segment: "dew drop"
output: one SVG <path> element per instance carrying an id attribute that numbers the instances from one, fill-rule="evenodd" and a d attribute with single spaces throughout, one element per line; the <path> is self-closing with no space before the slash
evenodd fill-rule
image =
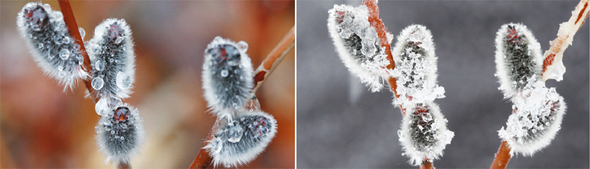
<path id="1" fill-rule="evenodd" d="M 237 43 L 237 48 L 242 52 L 246 52 L 248 48 L 248 44 L 246 42 L 242 41 L 241 41 Z"/>
<path id="2" fill-rule="evenodd" d="M 103 87 L 104 83 L 103 79 L 99 77 L 95 77 L 92 81 L 91 84 L 92 88 L 96 90 L 100 90 Z"/>
<path id="3" fill-rule="evenodd" d="M 230 127 L 229 126 L 228 133 L 228 141 L 234 143 L 239 142 L 241 140 L 244 130 L 239 124 L 237 121 L 234 121 L 234 125 Z"/>
<path id="4" fill-rule="evenodd" d="M 222 70 L 220 74 L 221 74 L 222 77 L 227 77 L 228 75 L 229 74 L 227 70 Z"/>
<path id="5" fill-rule="evenodd" d="M 44 47 L 43 43 L 39 43 L 38 46 L 39 49 L 42 49 Z"/>
<path id="6" fill-rule="evenodd" d="M 113 63 L 115 61 L 113 60 L 115 59 L 111 58 L 109 59 L 109 63 Z"/>
<path id="7" fill-rule="evenodd" d="M 106 113 L 108 110 L 108 98 L 101 98 L 95 105 L 95 110 L 97 114 L 101 116 L 104 116 L 108 113 Z M 107 131 L 109 130 L 107 127 Z M 94 83 L 94 80 L 93 81 Z M 94 86 L 93 87 L 94 89 Z"/>
<path id="8" fill-rule="evenodd" d="M 68 59 L 70 55 L 70 51 L 66 49 L 62 49 L 59 54 L 59 57 L 63 60 L 64 60 Z"/>
<path id="9" fill-rule="evenodd" d="M 121 136 L 120 138 L 122 141 L 125 140 L 124 136 Z"/>
<path id="10" fill-rule="evenodd" d="M 125 39 L 121 36 L 120 36 L 116 38 L 114 42 L 116 43 L 114 44 L 119 44 Z"/>
<path id="11" fill-rule="evenodd" d="M 116 83 L 118 87 L 122 89 L 126 89 L 130 87 L 131 85 L 131 77 L 125 73 L 121 72 L 118 72 L 116 76 Z"/>
<path id="12" fill-rule="evenodd" d="M 69 44 L 71 42 L 69 37 L 65 36 L 67 37 L 64 37 L 62 42 L 64 43 L 62 44 Z"/>
<path id="13" fill-rule="evenodd" d="M 103 61 L 99 60 L 96 60 L 95 64 L 94 65 L 94 69 L 97 71 L 102 71 L 104 69 L 104 65 Z"/>
<path id="14" fill-rule="evenodd" d="M 112 134 L 115 134 L 115 131 L 113 130 L 112 129 L 110 133 Z"/>
<path id="15" fill-rule="evenodd" d="M 219 41 L 217 42 L 222 41 L 223 41 L 223 38 L 219 36 L 216 36 L 213 41 Z"/>
<path id="16" fill-rule="evenodd" d="M 82 40 L 83 38 L 84 40 L 85 34 L 85 30 L 83 28 L 79 27 L 79 32 Z"/>

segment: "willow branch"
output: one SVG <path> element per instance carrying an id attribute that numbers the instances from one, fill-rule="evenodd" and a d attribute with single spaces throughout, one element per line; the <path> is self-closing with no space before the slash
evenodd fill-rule
<path id="1" fill-rule="evenodd" d="M 81 66 L 84 71 L 91 72 L 92 68 L 89 57 L 86 51 L 83 40 L 79 32 L 78 26 L 73 13 L 69 0 L 58 0 L 63 16 L 63 18 L 67 27 L 71 37 L 74 39 L 74 43 L 78 44 L 80 47 L 80 54 L 84 57 L 83 65 Z M 82 80 L 89 93 L 91 97 L 96 104 L 99 98 L 94 91 L 91 85 L 91 78 L 83 78 Z"/>
<path id="2" fill-rule="evenodd" d="M 491 169 L 505 169 L 511 158 L 510 151 L 512 150 L 508 147 L 508 143 L 506 141 L 502 141 L 497 153 L 496 152 L 494 160 L 490 168 Z"/>
<path id="3" fill-rule="evenodd" d="M 256 70 L 253 78 L 255 87 L 253 89 L 251 93 L 255 94 L 256 91 L 260 86 L 266 79 L 276 68 L 284 58 L 294 46 L 295 36 L 294 27 L 293 27 L 266 57 Z M 208 135 L 205 143 L 189 167 L 189 169 L 207 168 L 211 163 L 213 159 L 210 155 L 205 148 L 209 144 L 209 140 L 213 139 L 214 134 L 216 133 L 219 127 L 220 119 L 218 118 L 215 123 Z M 246 106 L 249 109 L 255 109 L 259 108 L 257 99 L 254 96 Z"/>
<path id="4" fill-rule="evenodd" d="M 550 48 L 544 53 L 543 70 L 543 81 L 546 81 L 553 68 L 552 66 L 554 62 L 561 62 L 563 57 L 563 53 L 572 42 L 575 35 L 579 29 L 584 23 L 590 12 L 589 4 L 589 0 L 581 0 L 579 4 L 575 8 L 570 19 L 566 22 L 561 23 L 557 34 L 557 38 L 550 42 Z"/>
<path id="5" fill-rule="evenodd" d="M 434 169 L 434 167 L 432 163 L 427 159 L 425 159 L 419 167 L 419 169 Z"/>
<path id="6" fill-rule="evenodd" d="M 294 26 L 283 38 L 279 43 L 267 56 L 255 71 L 254 82 L 254 87 L 251 93 L 255 94 L 259 87 L 276 68 L 280 64 L 283 59 L 289 52 L 294 47 L 295 37 Z"/>

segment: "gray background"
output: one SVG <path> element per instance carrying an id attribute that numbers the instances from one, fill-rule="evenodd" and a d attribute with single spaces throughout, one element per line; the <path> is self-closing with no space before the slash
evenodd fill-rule
<path id="1" fill-rule="evenodd" d="M 578 1 L 438 1 L 383 1 L 379 3 L 381 17 L 388 28 L 396 37 L 403 28 L 413 23 L 426 25 L 432 32 L 438 57 L 439 83 L 446 91 L 446 98 L 435 100 L 448 120 L 448 128 L 455 132 L 455 137 L 445 150 L 445 155 L 434 163 L 437 168 L 489 168 L 500 142 L 497 132 L 504 125 L 511 112 L 511 103 L 502 97 L 495 74 L 494 51 L 495 34 L 502 24 L 510 22 L 524 23 L 531 29 L 544 50 L 549 48 L 548 42 L 556 37 L 558 24 L 567 20 Z M 398 108 L 392 106 L 392 94 L 387 90 L 372 94 L 353 77 L 349 73 L 337 56 L 326 26 L 328 15 L 327 11 L 335 4 L 350 4 L 358 7 L 361 1 L 321 1 L 299 0 L 297 4 L 297 113 L 297 133 L 298 167 L 335 167 L 408 168 L 407 157 L 402 156 L 397 134 L 402 117 Z M 515 156 L 509 163 L 508 168 L 563 168 L 567 167 L 588 168 L 589 150 L 588 81 L 589 73 L 589 28 L 587 22 L 576 35 L 572 45 L 565 52 L 564 61 L 567 71 L 562 82 L 548 81 L 547 86 L 556 87 L 559 94 L 563 96 L 568 107 L 563 120 L 562 128 L 550 145 L 532 157 Z"/>

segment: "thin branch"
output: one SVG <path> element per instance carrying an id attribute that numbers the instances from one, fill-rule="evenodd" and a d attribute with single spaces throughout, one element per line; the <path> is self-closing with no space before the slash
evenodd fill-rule
<path id="1" fill-rule="evenodd" d="M 491 169 L 505 169 L 511 158 L 510 151 L 512 150 L 508 147 L 508 143 L 506 141 L 502 141 L 497 153 L 496 152 L 494 160 L 490 168 Z"/>
<path id="2" fill-rule="evenodd" d="M 128 163 L 120 163 L 117 165 L 117 169 L 131 169 L 131 165 Z"/>
<path id="3" fill-rule="evenodd" d="M 425 159 L 419 167 L 419 169 L 434 169 L 434 167 L 432 163 L 427 159 Z"/>
<path id="4" fill-rule="evenodd" d="M 267 56 L 256 70 L 254 74 L 255 74 L 254 79 L 254 87 L 251 93 L 255 94 L 259 87 L 281 62 L 283 59 L 289 52 L 294 47 L 295 37 L 294 27 L 290 29 L 290 30 L 279 43 Z"/>
<path id="5" fill-rule="evenodd" d="M 83 71 L 91 72 L 92 68 L 89 57 L 84 46 L 84 42 L 81 37 L 78 26 L 73 13 L 69 0 L 58 0 L 63 16 L 63 18 L 70 34 L 74 40 L 80 47 L 80 52 L 84 59 L 82 67 Z M 85 78 L 82 80 L 85 85 L 91 97 L 96 104 L 99 98 L 97 97 L 96 93 L 92 87 L 90 78 Z"/>
<path id="6" fill-rule="evenodd" d="M 294 47 L 295 35 L 293 27 L 275 47 L 267 56 L 260 65 L 255 72 L 254 81 L 255 86 L 252 92 L 250 92 L 254 94 L 259 87 L 274 70 L 280 63 L 290 50 Z M 219 127 L 220 119 L 218 118 L 216 122 L 210 131 L 205 142 L 205 143 L 189 167 L 189 169 L 207 168 L 211 163 L 213 159 L 210 155 L 205 148 L 209 143 L 208 141 L 212 139 L 214 135 L 217 131 Z M 246 107 L 249 109 L 253 108 L 255 109 L 260 106 L 256 106 L 258 103 L 257 99 L 254 96 L 250 101 Z"/>
<path id="7" fill-rule="evenodd" d="M 581 0 L 579 4 L 575 8 L 570 19 L 566 22 L 561 23 L 557 34 L 557 38 L 550 42 L 550 46 L 549 50 L 545 51 L 544 55 L 543 68 L 543 81 L 545 81 L 550 77 L 548 77 L 552 70 L 548 70 L 552 66 L 555 61 L 560 62 L 562 61 L 564 51 L 566 50 L 568 46 L 572 43 L 574 36 L 582 25 L 583 25 L 590 12 L 589 0 Z"/>

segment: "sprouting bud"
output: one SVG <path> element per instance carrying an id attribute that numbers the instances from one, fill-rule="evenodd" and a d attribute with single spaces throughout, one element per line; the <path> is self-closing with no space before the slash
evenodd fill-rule
<path id="1" fill-rule="evenodd" d="M 555 88 L 546 88 L 543 82 L 539 81 L 526 88 L 522 94 L 516 95 L 511 99 L 513 103 L 513 113 L 510 115 L 506 124 L 506 128 L 502 127 L 499 131 L 499 137 L 506 141 L 511 149 L 511 155 L 517 154 L 521 154 L 525 156 L 531 156 L 536 152 L 549 145 L 556 135 L 559 130 L 566 109 L 566 105 L 563 99 L 555 90 Z"/>
<path id="2" fill-rule="evenodd" d="M 139 117 L 138 110 L 125 104 L 126 105 L 121 104 L 106 115 L 101 117 L 96 128 L 97 136 L 96 138 L 101 150 L 107 157 L 106 162 L 111 160 L 116 163 L 129 163 L 131 156 L 137 154 L 139 147 L 144 142 L 145 135 L 143 123 L 143 119 Z"/>
<path id="3" fill-rule="evenodd" d="M 444 88 L 437 85 L 437 58 L 435 55 L 435 48 L 431 32 L 425 26 L 419 25 L 410 25 L 401 31 L 396 44 L 392 51 L 392 53 L 395 63 L 395 68 L 392 72 L 392 76 L 396 78 L 397 87 L 396 92 L 400 97 L 395 99 L 394 104 L 395 105 L 407 104 L 411 102 L 418 103 L 432 101 L 437 98 L 444 98 Z"/>
<path id="4" fill-rule="evenodd" d="M 205 56 L 203 64 L 202 80 L 203 82 L 204 96 L 207 101 L 209 106 L 217 116 L 230 116 L 238 110 L 243 109 L 251 95 L 250 93 L 253 87 L 253 68 L 250 59 L 246 53 L 248 46 L 246 42 L 241 41 L 237 43 L 227 39 L 224 39 L 218 36 L 208 45 L 205 51 Z"/>
<path id="5" fill-rule="evenodd" d="M 132 91 L 135 74 L 135 55 L 133 47 L 133 42 L 131 36 L 131 30 L 130 28 L 124 19 L 117 19 L 111 18 L 104 21 L 96 27 L 94 36 L 88 43 L 88 54 L 90 58 L 92 67 L 91 78 L 92 78 L 91 85 L 94 90 L 102 97 L 110 97 L 127 98 Z"/>
<path id="6" fill-rule="evenodd" d="M 63 19 L 62 13 L 58 11 L 53 11 L 48 4 L 43 5 L 40 3 L 31 2 L 26 4 L 18 14 L 17 19 L 17 26 L 21 35 L 25 40 L 36 63 L 46 74 L 58 80 L 60 84 L 64 85 L 64 91 L 67 88 L 72 88 L 76 81 L 79 79 L 87 77 L 88 73 L 81 69 L 84 59 L 80 52 L 80 48 L 78 44 L 74 43 L 74 39 L 70 35 Z"/>
<path id="7" fill-rule="evenodd" d="M 500 89 L 504 94 L 504 98 L 509 98 L 513 96 L 518 92 L 522 91 L 523 88 L 533 82 L 538 81 L 541 79 L 543 59 L 540 45 L 531 32 L 526 26 L 521 24 L 510 23 L 504 25 L 498 30 L 496 40 L 495 39 L 496 46 L 495 59 L 497 71 L 495 75 L 499 78 L 500 84 Z"/>
<path id="8" fill-rule="evenodd" d="M 213 139 L 210 140 L 205 148 L 213 158 L 214 167 L 222 163 L 226 167 L 236 167 L 239 165 L 247 163 L 252 160 L 265 149 L 277 132 L 277 124 L 275 119 L 270 115 L 261 111 L 243 111 L 231 119 L 223 118 L 218 118 L 219 128 L 215 134 Z"/>
<path id="9" fill-rule="evenodd" d="M 390 77 L 386 66 L 391 63 L 386 58 L 385 50 L 382 46 L 375 27 L 370 24 L 368 19 L 369 13 L 367 6 L 362 5 L 356 8 L 348 5 L 334 5 L 333 9 L 329 10 L 328 26 L 328 30 L 334 42 L 335 48 L 340 58 L 351 73 L 359 77 L 362 82 L 369 86 L 372 92 L 380 91 L 383 87 L 383 79 Z M 389 42 L 393 39 L 393 35 L 387 34 Z"/>
<path id="10" fill-rule="evenodd" d="M 404 105 L 406 112 L 404 115 L 400 130 L 398 132 L 399 139 L 404 151 L 402 155 L 404 155 L 410 158 L 409 162 L 413 165 L 418 165 L 426 159 L 435 160 L 442 156 L 446 145 L 451 143 L 451 141 L 455 133 L 447 129 L 447 121 L 442 114 L 438 105 L 432 102 L 428 102 L 426 103 L 419 103 L 408 105 Z"/>

